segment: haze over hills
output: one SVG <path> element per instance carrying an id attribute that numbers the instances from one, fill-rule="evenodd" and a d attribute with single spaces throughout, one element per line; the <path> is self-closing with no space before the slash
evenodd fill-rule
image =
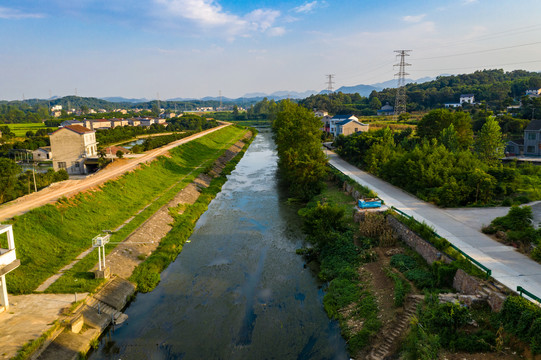
<path id="1" fill-rule="evenodd" d="M 315 90 L 308 90 L 303 92 L 285 91 L 277 91 L 269 94 L 261 92 L 246 93 L 243 97 L 235 98 L 222 97 L 222 102 L 238 102 L 244 99 L 255 100 L 259 100 L 265 98 L 277 100 L 280 100 L 288 98 L 297 99 L 303 99 L 315 94 L 324 94 L 328 93 L 328 90 L 323 90 L 319 91 Z M 362 84 L 350 86 L 343 86 L 335 90 L 336 92 L 349 93 L 358 93 L 362 96 L 368 97 L 372 91 L 380 91 L 386 88 L 392 88 L 396 87 L 397 79 L 393 79 L 387 81 L 368 85 Z M 138 99 L 136 98 L 110 97 L 102 97 L 101 99 L 111 102 L 120 102 L 139 103 L 151 101 L 149 99 L 143 98 Z M 219 101 L 220 97 L 207 96 L 199 99 L 191 97 L 185 98 L 180 97 L 167 99 L 164 101 L 191 101 L 195 100 L 210 101 Z M 413 79 L 406 79 L 406 84 L 413 83 L 422 83 L 436 79 L 433 77 L 424 77 L 415 80 Z"/>

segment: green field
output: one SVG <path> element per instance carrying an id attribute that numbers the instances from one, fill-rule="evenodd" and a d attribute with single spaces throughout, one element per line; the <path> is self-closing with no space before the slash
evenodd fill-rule
<path id="1" fill-rule="evenodd" d="M 23 137 L 25 136 L 27 131 L 31 131 L 35 132 L 40 129 L 45 129 L 48 127 L 43 123 L 25 123 L 21 124 L 4 124 L 7 125 L 10 129 L 10 130 L 16 134 L 16 136 Z M 53 127 L 50 129 L 56 130 L 57 128 L 58 127 Z"/>
<path id="2" fill-rule="evenodd" d="M 158 205 L 167 203 L 174 195 L 201 173 L 205 171 L 207 163 L 216 159 L 235 141 L 241 137 L 245 130 L 231 126 L 178 147 L 171 151 L 171 157 L 161 157 L 151 163 L 126 174 L 119 179 L 105 183 L 99 191 L 81 193 L 70 199 L 61 199 L 54 205 L 45 205 L 13 219 L 17 255 L 21 262 L 21 266 L 9 274 L 7 282 L 9 291 L 13 293 L 30 293 L 41 283 L 75 258 L 80 253 L 91 246 L 91 239 L 105 229 L 114 229 L 161 195 L 159 202 L 150 206 L 156 210 Z M 53 287 L 50 291 L 73 292 L 94 287 L 99 280 L 91 279 L 87 272 L 88 266 L 95 264 L 95 253 L 92 253 L 94 259 L 85 260 L 77 269 Z M 133 226 L 145 220 L 139 215 L 133 222 L 113 236 L 112 241 L 121 241 Z M 145 216 L 151 216 L 150 211 L 145 211 Z"/>

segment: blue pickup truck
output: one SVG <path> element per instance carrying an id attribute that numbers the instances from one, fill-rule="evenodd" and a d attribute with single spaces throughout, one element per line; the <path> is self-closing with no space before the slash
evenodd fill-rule
<path id="1" fill-rule="evenodd" d="M 358 202 L 358 207 L 361 209 L 374 208 L 378 208 L 382 206 L 382 200 L 377 198 L 372 198 L 368 199 L 359 199 Z"/>

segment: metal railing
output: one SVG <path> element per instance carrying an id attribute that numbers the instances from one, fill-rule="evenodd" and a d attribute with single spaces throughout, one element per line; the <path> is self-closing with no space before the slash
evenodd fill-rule
<path id="1" fill-rule="evenodd" d="M 522 287 L 521 286 L 517 286 L 517 290 L 522 298 L 524 293 L 525 294 L 532 299 L 533 299 L 539 303 L 541 303 L 541 298 L 540 298 L 528 291 Z"/>

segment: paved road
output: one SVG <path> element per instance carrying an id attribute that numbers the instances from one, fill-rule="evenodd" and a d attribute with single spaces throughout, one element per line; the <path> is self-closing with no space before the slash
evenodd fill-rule
<path id="1" fill-rule="evenodd" d="M 64 182 L 53 184 L 47 188 L 18 199 L 12 201 L 0 207 L 0 222 L 26 212 L 32 209 L 57 200 L 61 197 L 75 194 L 86 189 L 100 185 L 123 174 L 136 168 L 139 164 L 154 160 L 157 157 L 165 154 L 171 149 L 175 147 L 201 137 L 230 125 L 230 123 L 222 123 L 222 125 L 173 142 L 162 147 L 147 152 L 143 155 L 134 159 L 125 159 L 122 164 L 118 166 L 108 167 L 92 175 L 79 180 L 68 180 Z"/>
<path id="2" fill-rule="evenodd" d="M 518 252 L 512 247 L 504 245 L 493 240 L 476 229 L 469 226 L 466 221 L 461 222 L 459 217 L 453 217 L 446 211 L 423 201 L 388 183 L 363 171 L 348 163 L 331 151 L 325 150 L 329 158 L 329 162 L 338 169 L 359 183 L 370 188 L 378 193 L 379 197 L 383 199 L 387 205 L 395 207 L 414 217 L 419 221 L 423 221 L 434 228 L 436 232 L 484 265 L 492 270 L 492 276 L 510 289 L 515 290 L 519 285 L 541 298 L 541 265 Z"/>

